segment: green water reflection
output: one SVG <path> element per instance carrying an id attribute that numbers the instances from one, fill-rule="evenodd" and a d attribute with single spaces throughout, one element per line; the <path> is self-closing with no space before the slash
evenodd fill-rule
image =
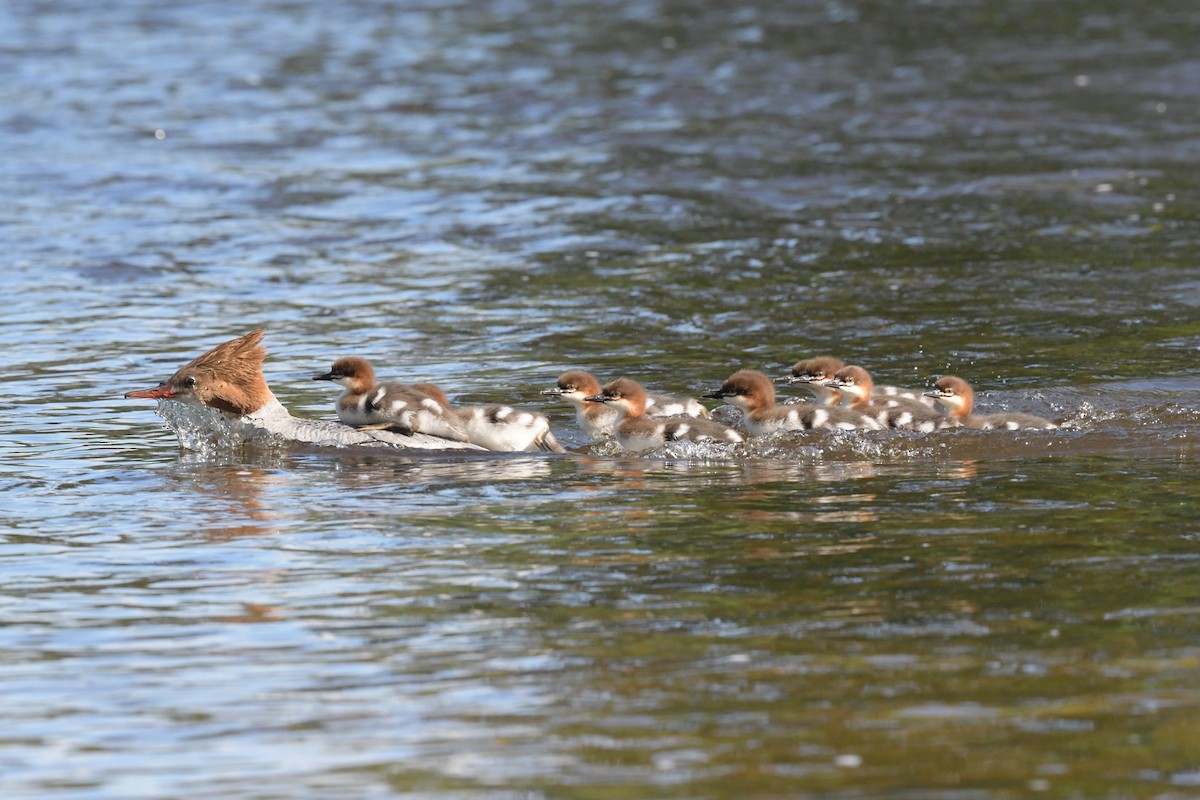
<path id="1" fill-rule="evenodd" d="M 482 537 L 469 558 L 508 578 L 491 590 L 434 582 L 415 594 L 390 598 L 407 618 L 419 604 L 426 621 L 473 618 L 512 629 L 522 652 L 500 654 L 479 673 L 492 688 L 533 685 L 552 690 L 556 700 L 522 714 L 509 709 L 488 722 L 499 727 L 521 720 L 530 730 L 482 744 L 484 751 L 519 758 L 528 747 L 555 756 L 538 774 L 496 779 L 496 787 L 542 787 L 555 796 L 643 796 L 649 783 L 657 796 L 773 796 L 801 791 L 954 796 L 957 791 L 1099 795 L 1154 793 L 1189 780 L 1198 755 L 1196 540 L 1195 467 L 1171 461 L 1143 462 L 1134 474 L 1120 460 L 1071 458 L 917 466 L 837 465 L 821 479 L 812 469 L 777 465 L 749 477 L 742 466 L 605 464 L 558 467 L 558 490 L 549 495 L 527 485 L 518 497 L 497 498 L 481 487 L 471 508 L 449 519 L 437 510 L 416 524 Z M 433 779 L 393 766 L 384 770 L 396 788 L 415 789 Z M 509 535 L 488 545 L 499 525 Z"/>

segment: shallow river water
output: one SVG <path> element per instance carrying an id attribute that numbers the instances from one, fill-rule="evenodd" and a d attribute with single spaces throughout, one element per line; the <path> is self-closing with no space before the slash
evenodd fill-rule
<path id="1" fill-rule="evenodd" d="M 0 10 L 0 229 L 3 233 L 0 416 L 0 796 L 19 798 L 831 798 L 1200 797 L 1200 221 L 1200 7 L 1189 1 L 708 2 L 569 0 L 279 2 L 14 0 Z M 547 412 L 570 455 L 438 456 L 379 450 L 219 447 L 185 452 L 148 401 L 123 400 L 219 342 L 265 326 L 268 382 L 294 414 L 332 418 L 332 391 L 308 379 L 339 355 L 367 355 L 388 379 L 438 381 L 462 402 L 512 401 Z M 920 387 L 949 372 L 974 382 L 983 410 L 1020 410 L 1056 418 L 1060 431 L 787 435 L 730 447 L 676 445 L 641 458 L 587 442 L 569 408 L 539 395 L 569 366 L 698 397 L 740 367 L 782 374 L 798 358 L 829 353 L 869 366 L 879 380 Z"/>

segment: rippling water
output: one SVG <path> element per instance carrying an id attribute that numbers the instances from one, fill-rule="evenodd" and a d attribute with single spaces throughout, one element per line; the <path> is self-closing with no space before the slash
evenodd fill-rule
<path id="1" fill-rule="evenodd" d="M 1200 11 L 1185 2 L 636 2 L 86 2 L 17 0 L 0 12 L 0 224 L 4 233 L 0 576 L 0 793 L 7 797 L 834 797 L 1195 796 L 1200 779 L 1197 409 Z M 308 378 L 340 355 L 367 355 L 389 379 L 439 381 L 460 401 L 540 404 L 575 455 L 478 458 L 299 449 L 182 451 L 149 404 L 123 400 L 214 344 L 264 325 L 269 382 L 294 413 L 330 418 L 333 396 Z M 917 386 L 949 371 L 975 383 L 983 410 L 1022 410 L 1063 420 L 1062 431 L 789 436 L 718 449 L 680 446 L 640 459 L 586 442 L 567 408 L 538 396 L 568 366 L 696 396 L 741 367 L 782 374 L 795 359 L 826 352 L 870 366 L 879 380 Z"/>

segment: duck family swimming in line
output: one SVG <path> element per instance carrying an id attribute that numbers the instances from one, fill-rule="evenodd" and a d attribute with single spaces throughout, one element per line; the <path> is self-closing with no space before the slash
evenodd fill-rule
<path id="1" fill-rule="evenodd" d="M 627 451 L 638 453 L 656 450 L 673 441 L 729 443 L 785 431 L 877 431 L 889 429 L 928 431 L 957 427 L 981 429 L 1055 429 L 1054 422 L 1034 415 L 1014 413 L 974 414 L 974 392 L 964 379 L 944 375 L 928 393 L 875 384 L 866 369 L 825 356 L 797 362 L 790 373 L 775 380 L 758 370 L 739 370 L 704 397 L 721 401 L 741 411 L 744 433 L 711 418 L 708 409 L 697 400 L 650 393 L 639 383 L 623 376 L 603 386 L 592 374 L 579 369 L 566 370 L 543 395 L 557 396 L 574 406 L 578 427 L 595 442 L 612 437 Z M 124 397 L 186 402 L 208 406 L 229 415 L 249 432 L 297 442 L 337 445 L 381 444 L 430 450 L 483 450 L 501 452 L 567 452 L 555 438 L 546 415 L 501 404 L 454 408 L 439 385 L 428 383 L 378 383 L 373 366 L 362 357 L 343 357 L 312 379 L 337 383 L 344 389 L 334 404 L 339 423 L 294 418 L 274 396 L 263 377 L 262 329 L 217 346 L 190 362 L 157 387 L 129 392 Z M 806 387 L 815 396 L 812 402 L 776 405 L 775 384 Z"/>

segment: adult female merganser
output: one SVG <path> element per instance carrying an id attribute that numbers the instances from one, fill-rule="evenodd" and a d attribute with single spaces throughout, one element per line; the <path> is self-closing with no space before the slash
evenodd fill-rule
<path id="1" fill-rule="evenodd" d="M 668 442 L 684 440 L 735 443 L 743 441 L 742 436 L 729 427 L 710 419 L 683 417 L 650 418 L 645 415 L 647 395 L 643 387 L 632 379 L 620 378 L 608 384 L 600 393 L 583 398 L 588 401 L 608 404 L 617 410 L 619 420 L 614 431 L 616 439 L 621 446 L 633 452 L 643 452 L 659 448 Z"/>
<path id="2" fill-rule="evenodd" d="M 846 366 L 842 360 L 833 357 L 823 356 L 799 361 L 793 365 L 791 374 L 778 379 L 779 383 L 803 385 L 815 394 L 819 402 L 830 405 L 837 405 L 843 401 L 842 392 L 825 384 L 833 379 L 837 372 Z M 932 408 L 936 404 L 921 392 L 890 385 L 877 385 L 872 388 L 876 404 L 887 406 L 900 404 L 892 402 L 893 398 L 915 401 Z"/>
<path id="3" fill-rule="evenodd" d="M 344 357 L 336 360 L 328 372 L 312 376 L 314 380 L 331 381 L 344 387 L 344 391 L 336 402 L 337 417 L 346 425 L 373 430 L 394 430 L 406 435 L 421 432 L 460 442 L 470 441 L 462 420 L 445 404 L 414 387 L 401 384 L 378 384 L 373 367 L 366 359 L 359 357 Z"/>
<path id="4" fill-rule="evenodd" d="M 262 372 L 262 364 L 267 352 L 261 345 L 264 330 L 257 330 L 220 345 L 190 362 L 156 388 L 128 392 L 125 397 L 186 403 L 218 410 L 223 421 L 234 423 L 239 433 L 247 438 L 334 446 L 383 444 L 396 447 L 432 450 L 481 450 L 473 445 L 418 433 L 406 437 L 384 431 L 372 432 L 359 431 L 340 423 L 294 418 L 270 391 Z M 160 403 L 160 414 L 166 415 Z"/>
<path id="5" fill-rule="evenodd" d="M 556 387 L 544 390 L 541 394 L 558 396 L 575 406 L 577 425 L 594 441 L 613 436 L 618 417 L 616 409 L 601 402 L 590 401 L 586 398 L 602 393 L 601 384 L 593 375 L 583 370 L 572 369 L 559 376 Z M 701 418 L 709 418 L 708 409 L 696 400 L 669 395 L 647 393 L 645 415 L 656 417 L 686 416 Z"/>
<path id="6" fill-rule="evenodd" d="M 719 389 L 703 396 L 722 400 L 742 410 L 747 431 L 754 436 L 776 432 L 819 429 L 832 430 L 854 430 L 858 429 L 881 430 L 884 425 L 848 407 L 800 403 L 783 406 L 776 406 L 774 387 L 769 377 L 761 372 L 753 370 L 741 370 L 730 376 Z"/>
<path id="7" fill-rule="evenodd" d="M 476 406 L 454 409 L 444 391 L 437 384 L 419 383 L 411 386 L 435 400 L 458 417 L 464 427 L 468 441 L 491 451 L 504 452 L 534 452 L 543 451 L 563 453 L 567 451 L 557 440 L 551 430 L 548 419 L 542 414 L 503 405 Z"/>
<path id="8" fill-rule="evenodd" d="M 946 418 L 935 409 L 918 402 L 909 401 L 899 397 L 890 398 L 889 405 L 878 405 L 873 402 L 873 381 L 870 375 L 864 368 L 857 366 L 847 366 L 838 371 L 827 385 L 841 390 L 847 407 L 872 418 L 888 427 L 929 432 L 945 426 Z"/>
<path id="9" fill-rule="evenodd" d="M 973 389 L 964 379 L 954 376 L 944 376 L 936 382 L 935 389 L 927 394 L 945 408 L 951 420 L 961 426 L 979 429 L 1057 429 L 1057 425 L 1049 420 L 1034 415 L 1022 413 L 1000 413 L 985 415 L 973 415 L 974 395 Z"/>

